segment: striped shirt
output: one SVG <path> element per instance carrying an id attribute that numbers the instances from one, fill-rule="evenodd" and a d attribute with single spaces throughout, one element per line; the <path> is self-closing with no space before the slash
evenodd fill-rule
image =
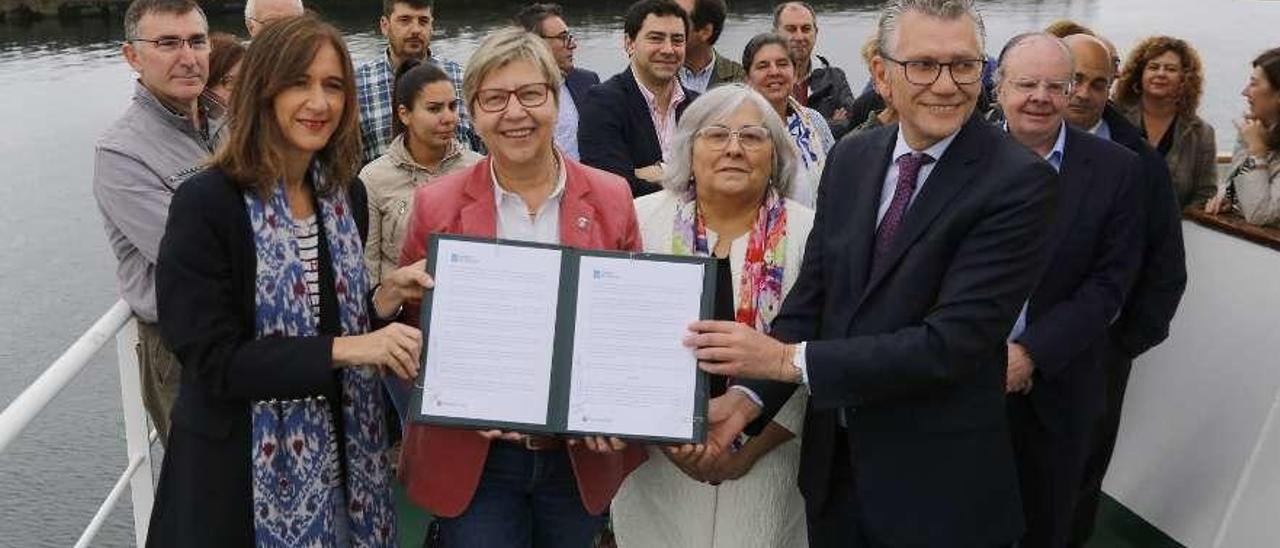
<path id="1" fill-rule="evenodd" d="M 306 284 L 308 301 L 313 315 L 318 326 L 320 315 L 319 246 L 319 228 L 316 215 L 312 215 L 306 219 L 294 220 L 293 233 L 297 242 L 299 257 L 302 261 L 304 266 L 304 277 Z"/>

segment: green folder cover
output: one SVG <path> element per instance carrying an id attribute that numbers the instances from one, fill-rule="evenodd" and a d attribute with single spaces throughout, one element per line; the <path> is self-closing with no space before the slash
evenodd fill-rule
<path id="1" fill-rule="evenodd" d="M 574 430 L 569 428 L 569 403 L 571 390 L 580 265 L 584 257 L 624 258 L 629 260 L 695 264 L 702 267 L 702 283 L 699 319 L 711 319 L 714 312 L 717 263 L 713 258 L 625 252 L 585 250 L 553 245 L 518 241 L 432 233 L 428 242 L 426 268 L 431 277 L 436 278 L 436 265 L 440 264 L 439 250 L 442 241 L 453 240 L 502 246 L 556 250 L 561 253 L 559 287 L 546 290 L 558 291 L 554 340 L 547 343 L 553 345 L 546 423 L 509 422 L 423 413 L 423 383 L 429 351 L 430 331 L 435 291 L 427 290 L 421 305 L 420 322 L 423 338 L 419 375 L 415 382 L 411 403 L 411 420 L 420 423 L 482 430 L 493 429 L 541 434 L 581 436 L 590 435 L 607 435 L 636 440 L 670 443 L 702 443 L 705 439 L 709 383 L 707 374 L 699 369 L 696 374 L 692 428 L 690 437 L 664 437 L 589 430 Z M 501 344 L 502 333 L 492 333 L 494 344 Z"/>

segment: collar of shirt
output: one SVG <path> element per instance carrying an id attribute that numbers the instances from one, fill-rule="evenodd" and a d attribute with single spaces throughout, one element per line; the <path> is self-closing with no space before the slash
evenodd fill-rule
<path id="1" fill-rule="evenodd" d="M 560 241 L 560 210 L 566 183 L 566 172 L 562 158 L 557 151 L 556 157 L 559 162 L 556 187 L 535 213 L 530 214 L 527 203 L 518 194 L 505 190 L 498 183 L 493 164 L 489 164 L 493 182 L 495 199 L 495 231 L 498 238 L 558 245 Z"/>
<path id="2" fill-rule="evenodd" d="M 396 66 L 391 56 L 390 47 L 388 46 L 384 51 L 382 57 L 388 67 L 393 73 Z M 438 62 L 436 61 L 430 48 L 427 48 L 424 56 L 419 60 L 422 62 Z"/>
<path id="3" fill-rule="evenodd" d="M 634 74 L 633 69 L 633 77 L 652 114 L 656 119 L 658 110 L 656 94 L 650 91 Z M 682 86 L 681 86 L 678 78 L 672 81 L 669 85 L 673 86 L 671 98 L 667 109 L 669 115 L 673 113 L 677 106 L 684 101 L 685 97 Z"/>
<path id="4" fill-rule="evenodd" d="M 513 199 L 518 200 L 523 204 L 523 199 L 517 193 L 511 192 L 503 188 L 499 182 L 496 173 L 496 169 L 492 159 L 489 163 L 491 181 L 494 187 L 495 204 L 500 210 L 504 201 Z M 557 203 L 565 190 L 567 179 L 567 174 L 564 164 L 564 160 L 558 151 L 552 151 L 556 156 L 557 169 L 558 171 L 556 184 L 543 206 L 545 210 L 546 202 L 557 201 Z"/>
<path id="5" fill-rule="evenodd" d="M 815 53 L 811 55 L 808 67 L 808 71 L 806 74 L 802 75 L 797 74 L 797 84 L 802 83 L 808 84 L 809 80 L 816 71 L 824 68 L 828 68 L 830 65 L 827 59 Z"/>
<path id="6" fill-rule="evenodd" d="M 197 129 L 196 124 L 187 113 L 178 112 L 162 101 L 138 79 L 135 83 L 135 101 L 154 113 L 168 124 L 182 132 L 197 139 L 204 144 L 206 148 L 212 149 L 213 145 L 211 138 L 217 135 L 224 120 L 224 108 L 213 99 L 213 95 L 207 91 L 201 93 L 197 100 L 197 114 L 202 122 Z"/>
<path id="7" fill-rule="evenodd" d="M 1057 138 L 1054 145 L 1047 155 L 1042 156 L 1056 171 L 1060 171 L 1064 153 L 1066 133 L 1066 121 L 1061 122 Z M 1008 125 L 1006 120 L 1003 125 L 1003 129 L 1008 133 Z"/>
<path id="8" fill-rule="evenodd" d="M 672 87 L 671 98 L 664 115 L 660 115 L 657 106 L 656 97 L 634 74 L 633 68 L 633 75 L 636 79 L 636 84 L 645 100 L 650 112 L 655 131 L 662 152 L 663 162 L 668 161 L 670 152 L 668 145 L 675 131 L 676 121 L 676 112 L 679 106 L 686 98 L 678 78 L 671 82 Z"/>
<path id="9" fill-rule="evenodd" d="M 935 160 L 933 164 L 929 164 L 925 166 L 936 164 L 959 133 L 959 129 L 925 149 L 917 151 L 908 145 L 899 126 L 897 134 L 897 138 L 893 152 L 892 159 L 894 162 L 903 155 L 915 152 L 922 152 L 927 154 Z M 923 171 L 920 179 L 923 180 Z"/>
<path id="10" fill-rule="evenodd" d="M 681 83 L 694 91 L 705 92 L 708 87 L 718 59 L 718 54 L 713 50 L 710 62 L 702 69 L 695 71 L 689 69 L 687 65 L 681 65 L 678 70 Z"/>
<path id="11" fill-rule="evenodd" d="M 1104 139 L 1111 140 L 1111 134 L 1109 126 L 1104 118 L 1100 117 L 1098 123 L 1088 130 L 1089 133 Z"/>
<path id="12" fill-rule="evenodd" d="M 882 187 L 879 206 L 877 214 L 877 225 L 882 220 L 890 205 L 897 185 L 898 171 L 897 161 L 901 156 L 915 152 L 923 152 L 935 160 L 922 166 L 917 176 L 917 183 L 908 205 L 916 198 L 924 187 L 932 171 L 940 162 L 943 155 L 959 133 L 959 129 L 923 150 L 917 151 L 908 145 L 899 126 L 895 145 Z"/>
<path id="13" fill-rule="evenodd" d="M 559 110 L 554 133 L 554 140 L 562 153 L 576 161 L 580 159 L 579 149 L 577 139 L 577 132 L 579 121 L 579 114 L 567 84 L 567 80 L 563 80 L 560 87 Z"/>
<path id="14" fill-rule="evenodd" d="M 1045 159 L 1054 167 L 1055 171 L 1060 171 L 1064 155 L 1065 142 L 1066 136 L 1066 124 L 1064 120 L 1061 124 L 1058 136 L 1053 147 Z"/>

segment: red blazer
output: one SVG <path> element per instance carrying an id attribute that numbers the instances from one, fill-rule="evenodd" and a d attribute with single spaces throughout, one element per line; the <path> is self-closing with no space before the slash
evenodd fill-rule
<path id="1" fill-rule="evenodd" d="M 482 473 L 490 442 L 475 431 L 414 424 L 405 429 L 399 470 L 411 500 L 438 516 L 457 517 L 470 505 Z M 621 177 L 563 158 L 567 178 L 560 209 L 560 244 L 577 248 L 640 251 L 642 246 L 629 187 Z M 408 265 L 424 257 L 427 238 L 432 232 L 487 237 L 496 237 L 496 205 L 489 157 L 474 165 L 443 177 L 416 190 L 399 264 Z M 579 444 L 568 449 L 584 506 L 594 516 L 605 510 L 626 476 L 646 459 L 646 453 L 639 445 L 631 444 L 624 451 L 602 454 L 593 452 Z M 402 318 L 416 325 L 418 308 L 406 306 Z"/>

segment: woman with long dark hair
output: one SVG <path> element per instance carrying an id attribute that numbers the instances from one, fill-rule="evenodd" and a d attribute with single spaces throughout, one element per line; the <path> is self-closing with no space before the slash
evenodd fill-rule
<path id="1" fill-rule="evenodd" d="M 256 37 L 245 55 L 238 91 L 233 95 L 228 135 L 206 169 L 178 187 L 157 262 L 157 299 L 163 339 L 183 363 L 183 383 L 172 414 L 174 425 L 161 474 L 148 541 L 148 546 L 389 546 L 395 543 L 395 514 L 391 499 L 379 374 L 413 377 L 421 344 L 419 330 L 396 323 L 371 332 L 377 319 L 393 317 L 406 301 L 419 298 L 429 279 L 419 264 L 396 271 L 371 288 L 360 243 L 366 226 L 365 193 L 355 174 L 360 156 L 353 71 L 341 34 L 330 25 L 306 16 L 271 23 Z"/>

